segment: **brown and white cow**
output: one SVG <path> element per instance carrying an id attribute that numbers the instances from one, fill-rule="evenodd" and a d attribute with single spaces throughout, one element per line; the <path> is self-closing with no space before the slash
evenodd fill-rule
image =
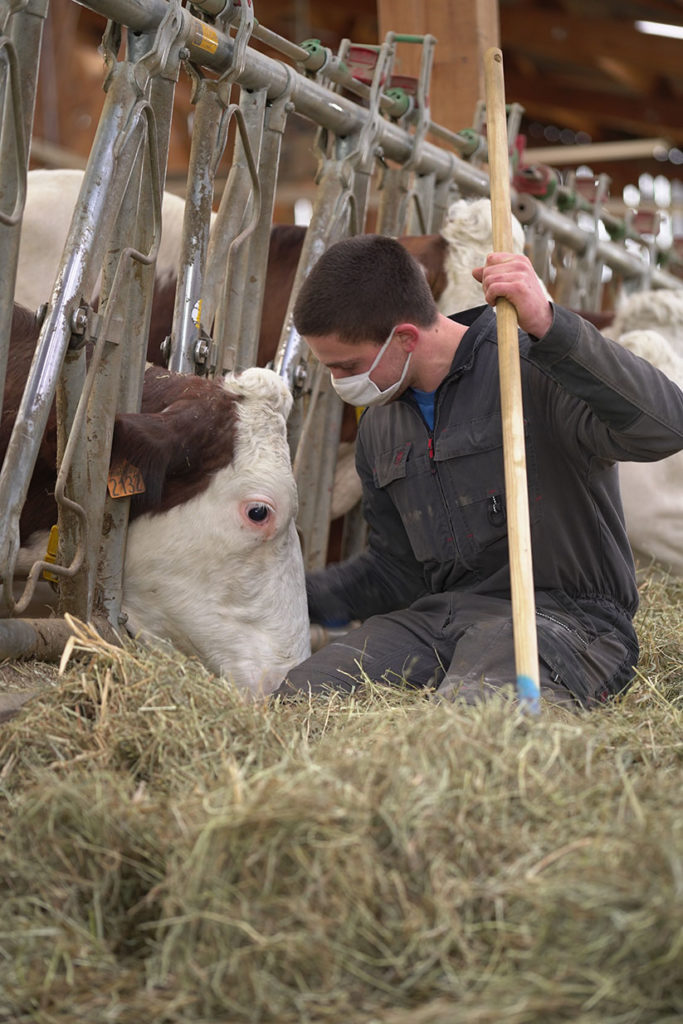
<path id="1" fill-rule="evenodd" d="M 237 686 L 254 695 L 271 692 L 292 665 L 308 656 L 310 643 L 302 554 L 295 526 L 297 498 L 286 435 L 286 421 L 293 399 L 284 381 L 269 369 L 253 368 L 219 382 L 151 367 L 145 373 L 141 412 L 116 415 L 111 461 L 124 457 L 141 470 L 146 490 L 132 499 L 124 568 L 122 607 L 130 633 L 146 641 L 163 640 L 200 659 L 211 670 L 232 679 Z M 53 410 L 43 441 L 20 523 L 21 544 L 45 551 L 46 532 L 55 521 L 56 507 L 46 496 L 55 493 L 56 435 Z M 4 455 L 39 330 L 33 313 L 15 305 L 11 346 L 0 431 L 0 454 Z"/>
<path id="2" fill-rule="evenodd" d="M 23 216 L 15 301 L 35 310 L 50 297 L 83 177 L 83 171 L 70 169 L 39 169 L 28 172 L 26 205 Z M 257 358 L 257 365 L 264 366 L 274 359 L 306 231 L 305 227 L 294 225 L 274 225 L 271 229 Z M 184 211 L 184 199 L 165 191 L 162 202 L 162 233 L 156 265 L 156 280 L 151 312 L 147 354 L 149 361 L 161 365 L 165 363 L 161 353 L 162 344 L 171 331 Z M 353 444 L 356 422 L 355 411 L 349 407 L 345 415 L 332 500 L 332 519 L 343 516 L 360 498 L 360 485 L 353 463 Z M 448 244 L 438 233 L 424 236 L 402 236 L 399 240 L 421 264 L 436 300 L 443 294 L 448 282 L 446 255 Z"/>

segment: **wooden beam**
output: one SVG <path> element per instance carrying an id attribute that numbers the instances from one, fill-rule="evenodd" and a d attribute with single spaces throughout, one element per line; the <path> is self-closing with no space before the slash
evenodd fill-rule
<path id="1" fill-rule="evenodd" d="M 656 85 L 657 77 L 653 72 L 647 72 L 621 60 L 617 60 L 609 56 L 596 57 L 596 65 L 607 76 L 636 94 L 647 94 L 653 91 Z"/>
<path id="2" fill-rule="evenodd" d="M 430 96 L 431 120 L 453 131 L 472 126 L 478 100 L 484 97 L 483 55 L 488 48 L 499 44 L 498 0 L 470 0 L 466 3 L 427 3 L 423 0 L 378 0 L 377 7 L 380 42 L 388 32 L 423 35 L 432 34 L 437 40 L 435 51 Z M 418 47 L 398 44 L 396 73 L 416 76 L 419 68 Z"/>
<path id="3" fill-rule="evenodd" d="M 621 160 L 631 160 L 635 158 L 653 157 L 656 152 L 670 148 L 668 140 L 661 138 L 644 138 L 633 140 L 623 140 L 600 143 L 541 147 L 524 149 L 525 162 L 532 163 L 539 161 L 553 165 L 567 165 L 576 166 L 584 163 L 588 164 Z"/>
<path id="4" fill-rule="evenodd" d="M 501 45 L 504 53 L 510 48 L 518 49 L 528 54 L 534 54 L 546 60 L 591 66 L 600 58 L 606 56 L 646 72 L 681 78 L 681 41 L 645 35 L 637 31 L 632 21 L 600 18 L 578 18 L 542 8 L 534 9 L 533 16 L 517 17 L 515 6 L 504 6 L 501 10 Z"/>

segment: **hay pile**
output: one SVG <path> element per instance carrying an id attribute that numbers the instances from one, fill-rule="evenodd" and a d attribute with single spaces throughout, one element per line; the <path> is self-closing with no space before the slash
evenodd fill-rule
<path id="1" fill-rule="evenodd" d="M 683 691 L 683 658 L 679 638 L 683 585 L 652 576 L 645 579 L 639 626 L 644 648 L 640 676 L 622 702 L 588 716 L 547 709 L 538 720 L 521 717 L 504 703 L 471 710 L 434 704 L 414 693 L 372 689 L 358 697 L 262 706 L 244 703 L 232 689 L 187 659 L 95 644 L 44 694 L 0 730 L 0 1020 L 50 1022 L 352 1022 L 359 1024 L 484 1024 L 573 1021 L 594 1024 L 680 1021 L 683 1016 L 683 820 L 681 791 Z"/>

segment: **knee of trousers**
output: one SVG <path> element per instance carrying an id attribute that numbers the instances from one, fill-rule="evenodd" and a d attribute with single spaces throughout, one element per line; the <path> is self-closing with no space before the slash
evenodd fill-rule
<path id="1" fill-rule="evenodd" d="M 296 694 L 334 692 L 351 693 L 362 684 L 362 675 L 359 667 L 364 655 L 363 651 L 342 642 L 334 642 L 325 646 L 303 662 L 293 667 L 272 696 L 292 697 Z"/>

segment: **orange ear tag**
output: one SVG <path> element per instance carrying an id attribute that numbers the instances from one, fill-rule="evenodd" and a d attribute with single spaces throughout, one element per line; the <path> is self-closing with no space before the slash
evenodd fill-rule
<path id="1" fill-rule="evenodd" d="M 107 485 L 109 494 L 113 499 L 128 497 L 145 491 L 145 484 L 140 470 L 125 459 L 122 459 L 111 463 Z"/>

